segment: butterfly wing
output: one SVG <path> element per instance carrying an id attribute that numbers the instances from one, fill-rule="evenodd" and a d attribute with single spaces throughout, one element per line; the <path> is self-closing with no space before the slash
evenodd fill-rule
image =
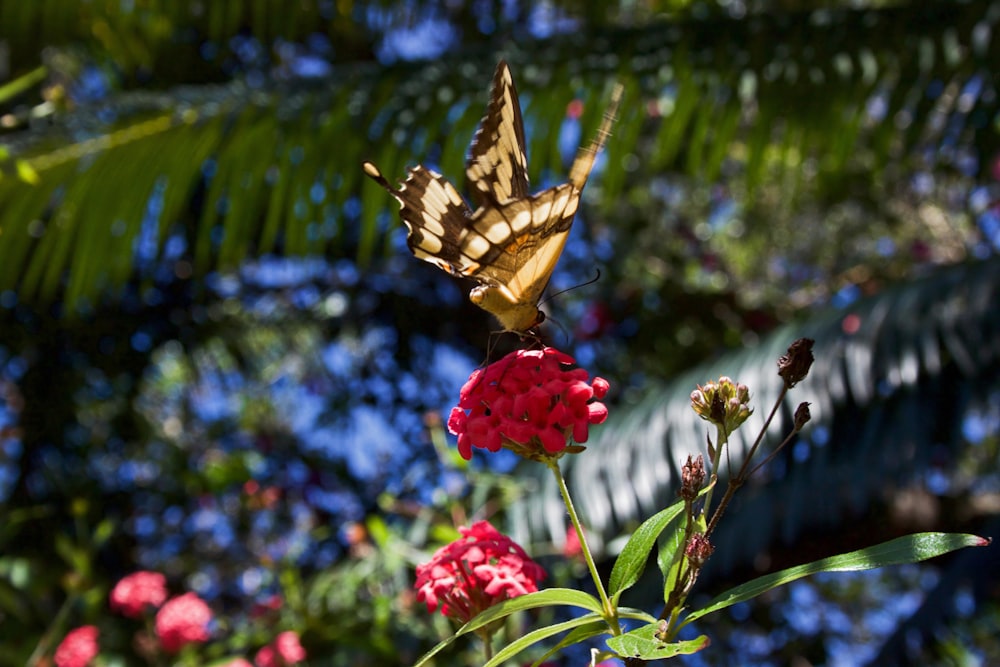
<path id="1" fill-rule="evenodd" d="M 466 166 L 466 173 L 470 194 L 477 206 L 485 208 L 504 204 L 512 200 L 522 199 L 528 196 L 527 163 L 523 122 L 517 93 L 510 70 L 506 62 L 501 59 L 495 73 L 487 111 L 471 144 Z"/>
<path id="2" fill-rule="evenodd" d="M 411 168 L 405 182 L 398 188 L 391 185 L 372 162 L 366 162 L 362 165 L 366 173 L 390 193 L 400 204 L 400 216 L 407 228 L 407 244 L 414 256 L 429 262 L 454 275 L 470 275 L 480 268 L 477 263 L 470 263 L 463 249 L 471 214 L 470 209 L 452 184 L 439 174 L 422 166 Z"/>
<path id="3" fill-rule="evenodd" d="M 481 284 L 470 292 L 470 300 L 494 315 L 505 330 L 526 333 L 544 319 L 537 306 L 564 247 L 582 191 L 598 153 L 609 134 L 621 96 L 621 87 L 616 88 L 596 138 L 586 147 L 580 149 L 571 169 L 569 182 L 534 195 L 528 193 L 524 131 L 516 90 L 507 64 L 501 60 L 495 73 L 490 104 L 471 145 L 466 172 L 472 196 L 478 207 L 474 214 L 451 183 L 435 172 L 420 166 L 410 169 L 408 177 L 398 189 L 390 184 L 372 162 L 363 163 L 364 171 L 399 201 L 401 217 L 408 230 L 407 243 L 414 255 L 454 275 L 471 277 Z"/>
<path id="4" fill-rule="evenodd" d="M 570 171 L 570 182 L 493 208 L 481 208 L 474 213 L 470 222 L 472 230 L 490 242 L 490 250 L 477 260 L 481 267 L 473 275 L 484 285 L 470 293 L 470 299 L 493 314 L 507 331 L 527 332 L 543 320 L 537 306 L 564 248 L 579 202 L 580 197 L 598 154 L 610 133 L 624 91 L 619 84 L 614 90 L 597 135 L 591 143 L 579 150 Z"/>
<path id="5" fill-rule="evenodd" d="M 579 191 L 569 184 L 564 184 L 494 209 L 481 209 L 472 217 L 469 237 L 482 237 L 485 251 L 477 260 L 481 267 L 472 276 L 483 284 L 469 295 L 473 302 L 495 315 L 505 330 L 526 332 L 542 321 L 543 317 L 537 307 L 563 249 L 579 202 Z"/>

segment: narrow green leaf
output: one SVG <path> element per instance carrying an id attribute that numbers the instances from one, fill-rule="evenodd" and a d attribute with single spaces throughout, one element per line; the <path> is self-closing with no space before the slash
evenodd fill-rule
<path id="1" fill-rule="evenodd" d="M 9 82 L 0 85 L 0 103 L 6 103 L 15 97 L 22 94 L 35 86 L 45 80 L 49 73 L 48 68 L 44 65 L 40 65 L 34 69 L 16 78 Z"/>
<path id="2" fill-rule="evenodd" d="M 38 174 L 33 168 L 29 162 L 25 160 L 15 160 L 15 169 L 20 179 L 26 183 L 32 185 L 38 185 L 41 179 Z"/>
<path id="3" fill-rule="evenodd" d="M 731 589 L 712 600 L 707 606 L 688 615 L 682 625 L 740 602 L 751 599 L 769 590 L 812 574 L 823 572 L 860 571 L 900 564 L 918 562 L 962 548 L 988 545 L 991 541 L 975 535 L 947 533 L 920 533 L 899 538 L 874 546 L 797 566 L 761 577 Z"/>
<path id="4" fill-rule="evenodd" d="M 516 612 L 545 606 L 562 605 L 581 607 L 597 614 L 602 614 L 601 602 L 593 596 L 583 592 L 571 589 L 557 588 L 540 591 L 502 602 L 482 612 L 459 629 L 455 634 L 438 644 L 421 658 L 413 667 L 422 665 L 461 636 L 477 630 Z"/>
<path id="5" fill-rule="evenodd" d="M 638 628 L 623 635 L 609 639 L 606 644 L 620 656 L 624 658 L 632 657 L 647 660 L 656 660 L 665 659 L 681 655 L 689 655 L 702 650 L 708 646 L 710 642 L 707 636 L 700 636 L 692 640 L 670 643 L 661 640 L 656 636 L 660 626 L 658 622 Z"/>
<path id="6" fill-rule="evenodd" d="M 684 509 L 683 500 L 678 500 L 671 505 L 644 521 L 632 535 L 618 556 L 609 579 L 609 592 L 615 600 L 626 590 L 637 582 L 643 571 L 649 555 L 660 534 Z M 699 493 L 699 497 L 705 494 L 712 485 L 706 485 Z"/>
<path id="7" fill-rule="evenodd" d="M 587 623 L 576 628 L 570 632 L 564 637 L 554 646 L 549 649 L 532 664 L 535 667 L 545 662 L 550 658 L 554 656 L 564 649 L 597 636 L 610 633 L 606 622 L 602 619 L 598 619 Z"/>
<path id="8" fill-rule="evenodd" d="M 629 619 L 642 621 L 646 623 L 653 623 L 658 622 L 658 619 L 647 612 L 639 609 L 628 607 L 618 607 L 617 610 L 618 617 L 621 619 Z"/>
<path id="9" fill-rule="evenodd" d="M 674 524 L 669 536 L 663 543 L 658 551 L 657 562 L 663 578 L 663 600 L 667 600 L 676 583 L 680 570 L 680 566 L 683 561 L 682 556 L 684 545 L 685 526 L 679 522 Z"/>
<path id="10" fill-rule="evenodd" d="M 559 633 L 592 623 L 601 618 L 597 613 L 591 613 L 571 620 L 543 627 L 528 633 L 508 644 L 501 650 L 492 657 L 483 667 L 494 667 L 500 664 L 536 643 Z"/>
<path id="11" fill-rule="evenodd" d="M 611 630 L 604 619 L 595 615 L 588 615 L 597 619 L 574 629 L 536 661 L 535 665 L 541 664 L 564 648 L 574 645 L 596 636 L 611 634 Z M 649 624 L 655 624 L 659 621 L 650 614 L 641 610 L 627 607 L 619 607 L 618 612 L 619 619 L 628 619 L 639 620 Z"/>
<path id="12" fill-rule="evenodd" d="M 642 523 L 631 536 L 615 562 L 609 580 L 609 593 L 615 598 L 636 583 L 643 572 L 650 553 L 658 537 L 671 521 L 680 515 L 684 509 L 684 502 L 680 500 L 654 515 Z"/>
<path id="13" fill-rule="evenodd" d="M 115 522 L 106 518 L 99 523 L 94 532 L 92 540 L 94 545 L 100 547 L 104 546 L 113 535 L 116 527 Z"/>

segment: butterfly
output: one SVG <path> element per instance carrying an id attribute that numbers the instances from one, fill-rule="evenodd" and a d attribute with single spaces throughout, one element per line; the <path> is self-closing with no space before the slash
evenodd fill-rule
<path id="1" fill-rule="evenodd" d="M 480 283 L 470 291 L 469 300 L 492 314 L 504 330 L 526 335 L 545 319 L 537 306 L 565 245 L 582 192 L 598 153 L 609 135 L 622 94 L 622 87 L 617 85 L 595 140 L 578 151 L 566 183 L 530 195 L 523 120 L 515 86 L 508 64 L 501 59 L 494 76 L 488 108 L 473 139 L 466 164 L 466 175 L 472 201 L 476 206 L 474 212 L 451 183 L 440 174 L 421 165 L 411 168 L 400 188 L 393 187 L 372 162 L 365 162 L 362 169 L 399 201 L 401 218 L 408 230 L 407 245 L 415 256 L 457 276 L 471 278 Z"/>

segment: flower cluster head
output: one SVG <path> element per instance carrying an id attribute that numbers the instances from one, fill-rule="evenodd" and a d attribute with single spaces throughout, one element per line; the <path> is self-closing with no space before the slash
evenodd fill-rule
<path id="1" fill-rule="evenodd" d="M 174 654 L 189 643 L 204 642 L 209 639 L 207 626 L 212 620 L 212 612 L 206 603 L 194 593 L 187 593 L 168 600 L 160 609 L 155 618 L 155 631 L 164 650 Z"/>
<path id="2" fill-rule="evenodd" d="M 139 618 L 147 606 L 157 608 L 164 603 L 168 596 L 165 576 L 160 573 L 148 571 L 139 571 L 122 578 L 115 586 L 110 595 L 110 605 L 112 610 L 116 611 L 129 618 Z"/>
<path id="3" fill-rule="evenodd" d="M 58 646 L 54 655 L 54 662 L 57 667 L 86 667 L 99 653 L 98 639 L 99 631 L 95 625 L 84 625 L 69 632 Z"/>
<path id="4" fill-rule="evenodd" d="M 458 436 L 458 449 L 463 458 L 470 459 L 473 445 L 496 453 L 503 445 L 529 459 L 546 458 L 563 453 L 570 437 L 577 443 L 587 442 L 589 425 L 602 423 L 607 417 L 607 407 L 598 401 L 604 397 L 609 387 L 606 380 L 597 377 L 589 384 L 586 370 L 571 367 L 576 363 L 573 358 L 553 348 L 539 350 L 517 350 L 483 369 L 476 369 L 462 389 L 458 406 L 452 409 L 448 423 L 449 431 Z"/>
<path id="5" fill-rule="evenodd" d="M 296 664 L 304 660 L 307 656 L 305 649 L 301 645 L 298 634 L 292 631 L 286 631 L 279 634 L 272 643 L 260 649 L 255 657 L 255 666 L 260 667 L 285 667 Z"/>
<path id="6" fill-rule="evenodd" d="M 745 385 L 736 383 L 728 377 L 723 376 L 716 382 L 707 382 L 705 386 L 699 386 L 691 395 L 692 406 L 696 413 L 704 419 L 724 428 L 726 433 L 732 433 L 754 412 L 749 407 L 749 388 Z"/>
<path id="7" fill-rule="evenodd" d="M 480 521 L 469 527 L 460 528 L 461 538 L 439 549 L 428 562 L 416 568 L 417 599 L 426 602 L 429 612 L 433 612 L 440 606 L 442 614 L 464 624 L 484 610 L 502 601 L 537 591 L 537 584 L 547 575 L 542 567 L 530 558 L 520 546 L 485 521 Z"/>

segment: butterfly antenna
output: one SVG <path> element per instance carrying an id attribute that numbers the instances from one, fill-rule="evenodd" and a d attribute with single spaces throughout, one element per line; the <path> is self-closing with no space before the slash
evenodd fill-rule
<path id="1" fill-rule="evenodd" d="M 555 297 L 564 293 L 586 286 L 594 284 L 599 281 L 601 277 L 601 273 L 599 268 L 595 268 L 596 274 L 594 278 L 582 283 L 568 287 L 557 292 L 550 294 L 546 298 L 539 302 L 539 305 L 543 305 Z"/>
<path id="2" fill-rule="evenodd" d="M 596 137 L 589 146 L 580 149 L 570 170 L 569 182 L 578 190 L 583 188 L 588 178 L 598 153 L 604 145 L 611 132 L 611 128 L 617 116 L 618 109 L 624 92 L 624 86 L 620 83 L 616 83 L 612 93 L 612 99 L 605 111 L 604 116 Z"/>
<path id="3" fill-rule="evenodd" d="M 569 344 L 570 340 L 569 330 L 557 319 L 553 318 L 550 318 L 546 321 L 552 322 L 560 330 L 564 337 L 564 344 Z"/>

